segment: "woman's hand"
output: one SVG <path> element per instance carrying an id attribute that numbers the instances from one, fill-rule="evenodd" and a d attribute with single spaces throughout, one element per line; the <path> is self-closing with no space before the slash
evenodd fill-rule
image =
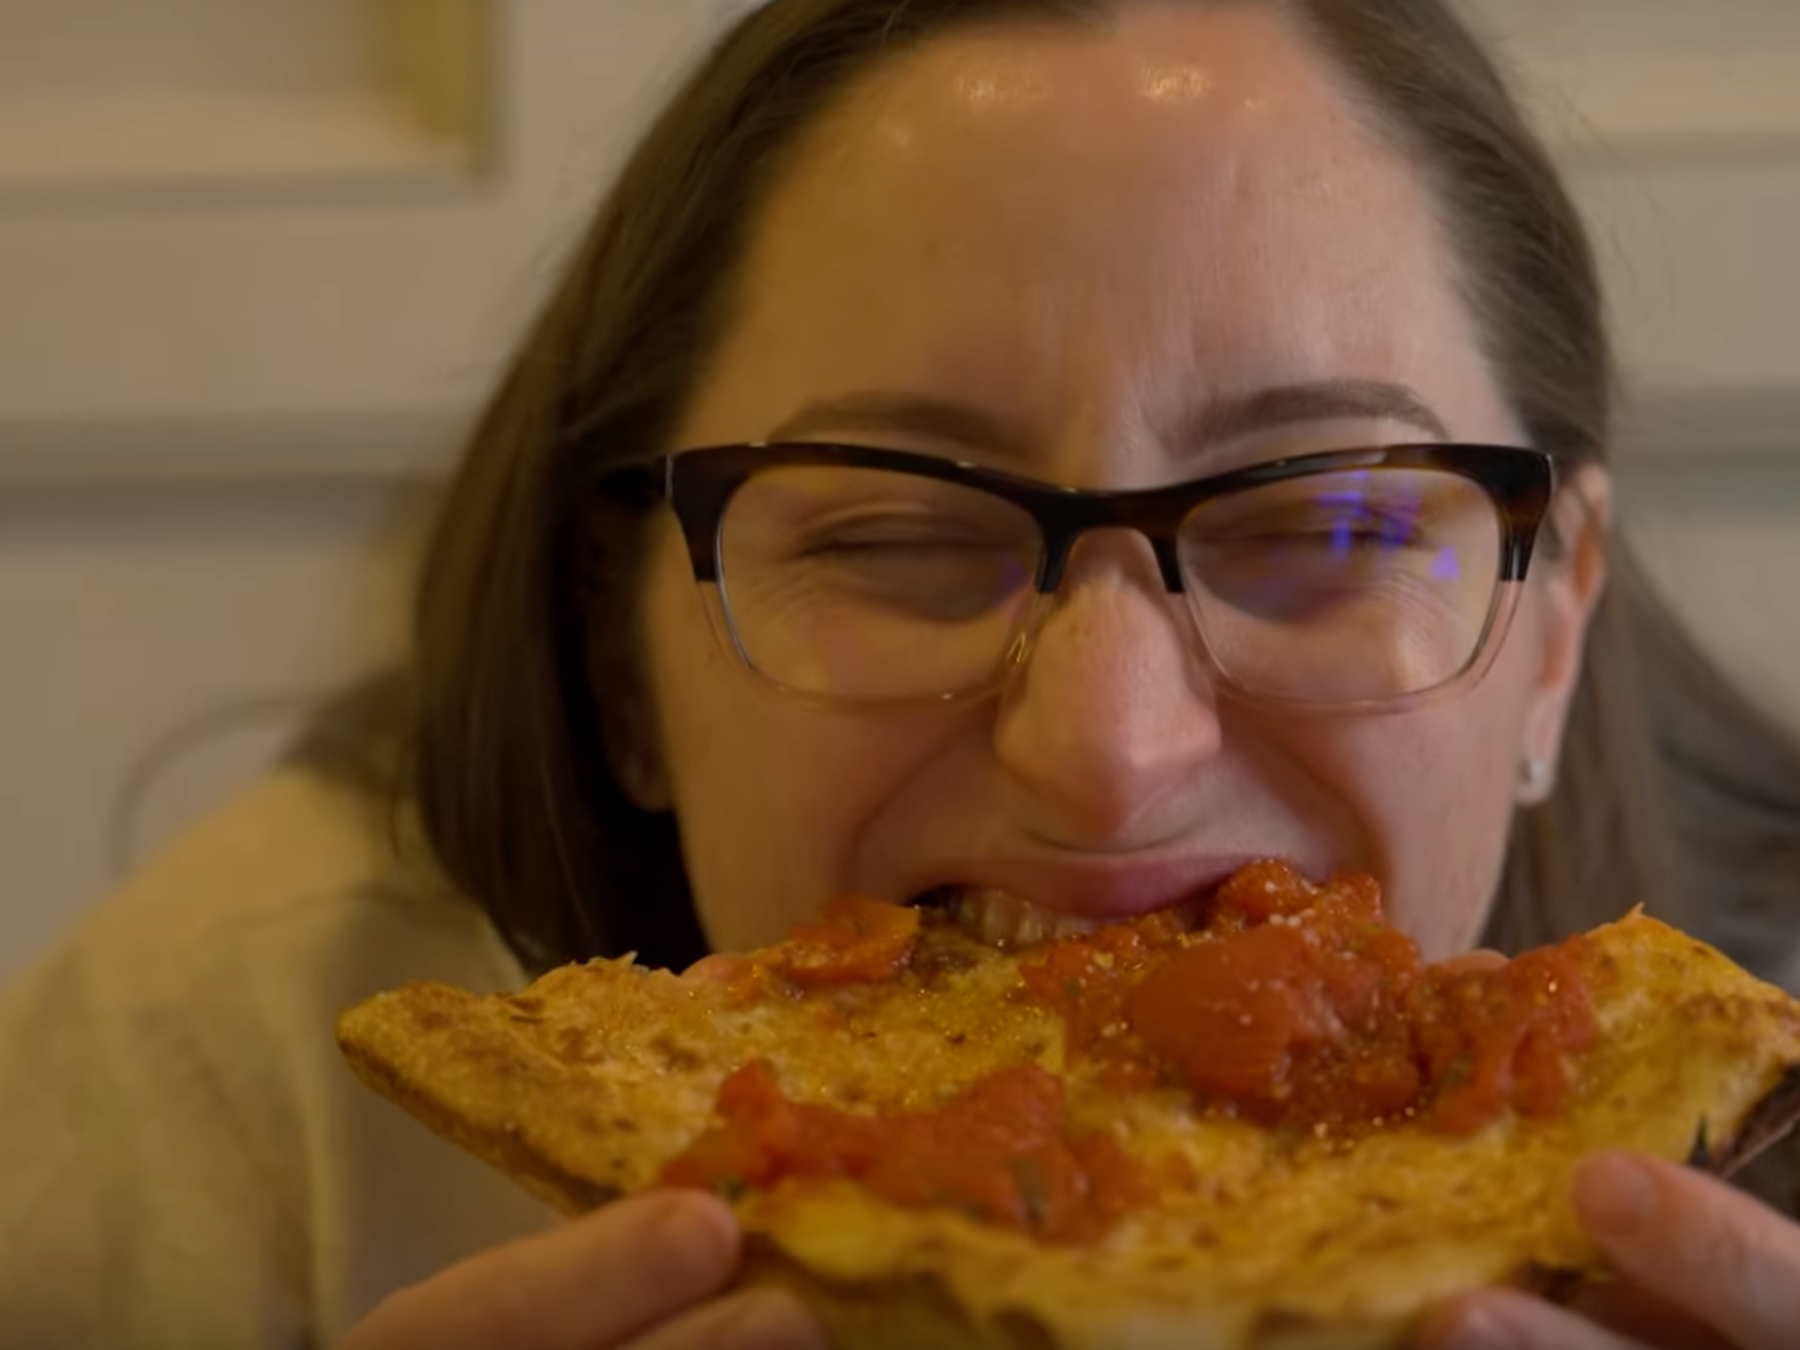
<path id="1" fill-rule="evenodd" d="M 1586 1161 L 1577 1173 L 1573 1197 L 1582 1222 L 1625 1278 L 1566 1311 L 1516 1293 L 1494 1291 L 1476 1295 L 1446 1310 L 1427 1327 L 1422 1343 L 1433 1350 L 1789 1350 L 1800 1345 L 1800 1227 L 1721 1182 L 1666 1162 L 1619 1153 L 1602 1153 Z"/>
<path id="2" fill-rule="evenodd" d="M 791 1294 L 766 1288 L 716 1298 L 737 1265 L 740 1237 L 734 1216 L 720 1200 L 701 1192 L 665 1191 L 634 1196 L 548 1232 L 486 1252 L 387 1298 L 339 1344 L 342 1350 L 631 1350 L 824 1350 L 824 1336 Z"/>

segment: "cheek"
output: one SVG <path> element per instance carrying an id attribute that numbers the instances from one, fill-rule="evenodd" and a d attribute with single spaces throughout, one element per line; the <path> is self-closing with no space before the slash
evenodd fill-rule
<path id="1" fill-rule="evenodd" d="M 1487 676 L 1475 687 L 1444 701 L 1395 715 L 1354 718 L 1333 723 L 1319 737 L 1317 762 L 1359 819 L 1377 871 L 1383 880 L 1391 919 L 1419 942 L 1430 959 L 1440 959 L 1465 951 L 1479 941 L 1498 884 L 1514 814 L 1517 778 L 1539 656 L 1525 603 Z"/>
<path id="2" fill-rule="evenodd" d="M 658 532 L 647 582 L 641 638 L 662 766 L 682 835 L 683 853 L 701 922 L 711 945 L 717 950 L 740 950 L 780 940 L 792 924 L 815 917 L 822 903 L 850 887 L 856 850 L 884 803 L 934 746 L 916 725 L 794 699 L 751 673 L 716 639 L 707 605 L 671 528 Z"/>

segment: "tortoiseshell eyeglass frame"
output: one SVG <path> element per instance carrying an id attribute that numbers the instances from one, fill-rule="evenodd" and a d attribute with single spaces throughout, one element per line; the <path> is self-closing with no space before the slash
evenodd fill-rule
<path id="1" fill-rule="evenodd" d="M 1180 560 L 1180 527 L 1198 507 L 1222 496 L 1311 476 L 1370 470 L 1399 469 L 1447 473 L 1478 485 L 1493 505 L 1502 536 L 1494 597 L 1477 650 L 1463 670 L 1432 688 L 1380 700 L 1324 704 L 1263 693 L 1227 682 L 1242 698 L 1300 709 L 1389 710 L 1413 706 L 1461 688 L 1484 673 L 1510 621 L 1519 583 L 1526 579 L 1540 531 L 1557 489 L 1556 463 L 1548 453 L 1522 447 L 1474 444 L 1416 443 L 1335 450 L 1269 461 L 1181 483 L 1147 489 L 1119 490 L 1067 487 L 948 457 L 884 448 L 810 441 L 737 444 L 680 450 L 606 474 L 608 485 L 632 481 L 669 503 L 679 523 L 696 583 L 714 589 L 714 622 L 725 645 L 753 671 L 756 667 L 736 635 L 720 586 L 722 524 L 733 497 L 755 475 L 775 468 L 831 466 L 908 474 L 980 491 L 1016 506 L 1035 522 L 1043 541 L 1034 587 L 1041 601 L 992 677 L 973 687 L 904 699 L 847 701 L 931 702 L 985 695 L 1003 683 L 1010 669 L 1025 660 L 1046 600 L 1057 592 L 1077 540 L 1092 530 L 1124 528 L 1148 540 L 1166 591 L 1179 595 L 1188 589 Z M 842 703 L 845 697 L 789 689 L 798 696 Z"/>

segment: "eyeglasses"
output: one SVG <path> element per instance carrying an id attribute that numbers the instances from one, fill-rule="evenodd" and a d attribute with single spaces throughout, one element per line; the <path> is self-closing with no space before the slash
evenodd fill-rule
<path id="1" fill-rule="evenodd" d="M 1132 492 L 1068 488 L 925 454 L 799 442 L 678 451 L 646 466 L 677 516 L 721 641 L 749 668 L 790 692 L 834 701 L 886 703 L 971 697 L 993 691 L 1028 657 L 1080 537 L 1093 530 L 1125 528 L 1147 539 L 1167 592 L 1184 600 L 1204 653 L 1223 683 L 1250 700 L 1321 709 L 1395 708 L 1479 679 L 1504 634 L 1556 484 L 1552 460 L 1535 450 L 1478 445 L 1411 445 L 1345 450 L 1280 460 L 1167 487 Z"/>

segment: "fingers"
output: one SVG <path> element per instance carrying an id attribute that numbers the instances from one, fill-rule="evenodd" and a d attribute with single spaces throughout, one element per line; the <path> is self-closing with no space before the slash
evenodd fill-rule
<path id="1" fill-rule="evenodd" d="M 820 1327 L 792 1294 L 783 1290 L 765 1289 L 749 1291 L 707 1306 L 663 1326 L 640 1341 L 633 1342 L 629 1350 L 830 1350 Z"/>
<path id="2" fill-rule="evenodd" d="M 1528 1296 L 1510 1291 L 1491 1291 L 1466 1299 L 1437 1313 L 1422 1330 L 1418 1342 L 1422 1350 L 1648 1350 L 1642 1343 L 1623 1337 L 1575 1315 Z"/>
<path id="3" fill-rule="evenodd" d="M 1484 1293 L 1442 1311 L 1425 1329 L 1421 1343 L 1435 1350 L 1714 1350 L 1782 1350 L 1795 1344 L 1794 1328 L 1800 1327 L 1800 1228 L 1717 1180 L 1659 1160 L 1608 1152 L 1589 1159 L 1576 1173 L 1574 1199 L 1580 1218 L 1627 1281 L 1593 1293 L 1577 1315 L 1511 1292 Z"/>
<path id="4" fill-rule="evenodd" d="M 1689 1313 L 1627 1279 L 1611 1278 L 1594 1281 L 1577 1290 L 1565 1306 L 1574 1312 L 1622 1336 L 1627 1340 L 1655 1346 L 1662 1350 L 1735 1350 L 1723 1336 Z"/>
<path id="5" fill-rule="evenodd" d="M 1576 1174 L 1574 1200 L 1583 1223 L 1619 1269 L 1636 1282 L 1713 1327 L 1742 1350 L 1786 1350 L 1795 1344 L 1795 1328 L 1800 1328 L 1800 1228 L 1719 1181 L 1667 1162 L 1619 1153 L 1601 1153 L 1585 1162 Z"/>
<path id="6" fill-rule="evenodd" d="M 1570 1310 L 1559 1309 L 1512 1291 L 1496 1291 L 1473 1296 L 1437 1314 L 1427 1325 L 1419 1342 L 1427 1350 L 1641 1350 L 1735 1350 L 1720 1334 L 1632 1286 L 1617 1284 L 1598 1288 Z"/>
<path id="7" fill-rule="evenodd" d="M 542 1234 L 484 1253 L 390 1297 L 342 1343 L 339 1350 L 493 1350 L 591 1350 L 621 1344 L 716 1292 L 727 1282 L 736 1264 L 739 1238 L 734 1216 L 722 1202 L 698 1191 L 665 1191 L 631 1197 Z"/>

